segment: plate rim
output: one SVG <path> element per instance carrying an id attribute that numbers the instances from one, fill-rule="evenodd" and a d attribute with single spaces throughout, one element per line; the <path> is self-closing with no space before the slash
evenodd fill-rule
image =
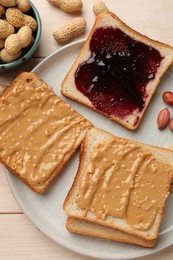
<path id="1" fill-rule="evenodd" d="M 72 247 L 70 243 L 65 244 L 63 239 L 58 240 L 53 237 L 48 231 L 47 233 L 47 229 L 45 230 L 43 225 L 38 221 L 34 220 L 33 219 L 29 212 L 27 211 L 25 207 L 21 202 L 17 195 L 13 189 L 12 180 L 11 174 L 9 170 L 3 166 L 6 177 L 11 191 L 14 197 L 22 210 L 31 222 L 33 224 L 45 235 L 50 239 L 64 248 L 66 248 L 71 251 L 84 256 L 88 257 L 92 257 L 96 259 L 100 259 L 100 256 L 92 255 L 91 253 L 87 254 L 88 253 L 83 252 L 81 248 L 77 248 L 73 246 Z M 57 50 L 56 50 L 52 53 L 46 57 L 34 67 L 31 71 L 37 73 L 37 70 L 48 61 L 53 57 L 66 50 L 66 49 L 70 49 L 70 48 L 81 44 L 85 42 L 86 40 L 85 38 L 73 42 L 61 47 Z M 173 241 L 164 246 L 164 245 L 159 248 L 155 249 L 157 247 L 151 248 L 151 252 L 149 251 L 144 254 L 140 253 L 140 252 L 136 255 L 134 257 L 130 257 L 126 256 L 119 258 L 114 257 L 114 258 L 110 257 L 102 256 L 102 259 L 106 259 L 117 260 L 121 259 L 123 260 L 130 259 L 134 259 L 142 257 L 146 257 L 150 255 L 152 255 L 161 251 L 162 250 L 167 248 L 173 244 Z"/>

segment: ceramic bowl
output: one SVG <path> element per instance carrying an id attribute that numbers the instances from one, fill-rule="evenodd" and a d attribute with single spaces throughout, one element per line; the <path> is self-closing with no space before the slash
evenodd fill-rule
<path id="1" fill-rule="evenodd" d="M 16 70 L 22 67 L 26 62 L 30 60 L 30 59 L 33 55 L 37 49 L 41 36 L 42 27 L 40 15 L 39 15 L 38 11 L 35 6 L 31 3 L 31 8 L 26 14 L 31 16 L 36 19 L 37 23 L 38 24 L 37 29 L 33 34 L 34 39 L 34 43 L 28 48 L 27 47 L 24 51 L 24 53 L 21 57 L 14 61 L 7 63 L 3 63 L 0 59 L 0 72 L 1 74 L 12 71 L 12 70 Z"/>

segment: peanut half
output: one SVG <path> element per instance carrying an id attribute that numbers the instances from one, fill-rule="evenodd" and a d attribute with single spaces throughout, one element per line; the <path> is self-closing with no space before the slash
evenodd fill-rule
<path id="1" fill-rule="evenodd" d="M 157 120 L 157 124 L 159 129 L 162 129 L 166 127 L 170 119 L 170 113 L 168 109 L 166 108 L 165 108 L 161 110 L 158 115 Z"/>
<path id="2" fill-rule="evenodd" d="M 171 105 L 169 106 L 173 106 L 173 92 L 167 91 L 163 93 L 162 97 L 166 104 Z"/>
<path id="3" fill-rule="evenodd" d="M 96 1 L 93 6 L 93 10 L 96 16 L 106 11 L 108 11 L 108 9 L 105 4 L 104 2 L 100 1 Z"/>
<path id="4" fill-rule="evenodd" d="M 83 6 L 83 4 L 81 0 L 48 0 L 50 3 L 58 7 L 65 12 L 69 12 L 69 13 L 78 11 L 82 11 L 81 10 Z"/>
<path id="5" fill-rule="evenodd" d="M 73 19 L 72 20 L 61 27 L 58 28 L 56 32 L 53 33 L 55 40 L 61 43 L 68 41 L 70 39 L 75 36 L 80 34 L 84 32 L 86 27 L 86 21 L 81 17 L 77 17 Z"/>

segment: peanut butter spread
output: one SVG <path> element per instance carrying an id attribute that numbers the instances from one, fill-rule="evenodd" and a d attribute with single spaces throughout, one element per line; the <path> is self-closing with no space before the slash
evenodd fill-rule
<path id="1" fill-rule="evenodd" d="M 50 176 L 60 165 L 67 154 L 74 146 L 82 130 L 89 126 L 91 124 L 57 96 L 54 93 L 51 88 L 47 86 L 44 82 L 37 78 L 33 78 L 33 74 L 25 73 L 16 81 L 14 85 L 5 95 L 1 97 L 0 104 L 0 157 L 5 164 L 33 186 L 37 185 L 44 184 Z"/>
<path id="2" fill-rule="evenodd" d="M 93 212 L 96 218 L 103 219 L 107 216 L 111 216 L 124 219 L 128 224 L 139 230 L 146 230 L 151 227 L 155 219 L 157 213 L 162 213 L 165 202 L 169 192 L 169 188 L 172 176 L 172 167 L 156 159 L 151 152 L 143 149 L 140 146 L 130 142 L 115 138 L 105 143 L 97 143 L 93 151 L 90 156 L 89 164 L 83 175 L 79 189 L 78 195 L 76 200 L 78 207 L 84 210 L 86 215 L 88 211 Z"/>

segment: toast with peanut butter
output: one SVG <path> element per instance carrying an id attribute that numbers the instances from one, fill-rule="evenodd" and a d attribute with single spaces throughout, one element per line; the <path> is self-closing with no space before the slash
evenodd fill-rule
<path id="1" fill-rule="evenodd" d="M 83 140 L 86 132 L 92 125 L 92 124 L 54 93 L 52 89 L 40 78 L 34 73 L 23 72 L 13 81 L 11 85 L 0 98 L 0 162 L 4 164 L 9 170 L 17 176 L 34 191 L 39 192 L 43 192 L 53 180 L 74 153 Z"/>
<path id="2" fill-rule="evenodd" d="M 111 228 L 101 225 L 90 222 L 85 221 L 85 220 L 68 217 L 66 222 L 66 226 L 69 232 L 75 233 L 98 238 L 101 239 L 106 239 L 115 241 L 120 242 L 133 244 L 145 247 L 154 247 L 156 243 L 156 239 L 150 240 L 143 239 L 139 237 L 131 235 L 132 234 L 125 233 L 121 231 Z"/>
<path id="3" fill-rule="evenodd" d="M 173 61 L 173 47 L 163 43 L 150 39 L 129 27 L 114 14 L 110 12 L 106 12 L 97 16 L 95 23 L 87 39 L 76 60 L 67 74 L 62 83 L 61 90 L 62 94 L 102 114 L 112 120 L 118 123 L 129 130 L 135 130 L 140 124 L 143 116 L 159 83 L 162 76 Z"/>
<path id="4" fill-rule="evenodd" d="M 166 201 L 170 191 L 170 187 L 173 174 L 173 151 L 141 143 L 117 137 L 97 128 L 93 128 L 88 131 L 81 149 L 81 155 L 78 171 L 72 186 L 64 202 L 64 210 L 68 217 L 79 219 L 89 222 L 98 224 L 136 236 L 146 240 L 152 240 L 157 239 L 160 226 Z"/>

